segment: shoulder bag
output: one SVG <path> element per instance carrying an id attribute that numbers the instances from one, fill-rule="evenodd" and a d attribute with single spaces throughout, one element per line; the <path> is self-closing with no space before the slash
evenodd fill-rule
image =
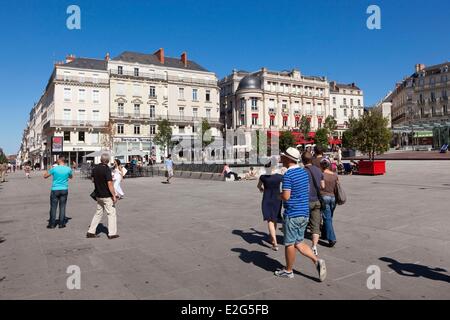
<path id="1" fill-rule="evenodd" d="M 334 190 L 336 202 L 338 205 L 342 205 L 345 204 L 346 200 L 346 195 L 341 184 L 340 183 L 339 179 L 337 179 L 336 182 L 335 190 Z"/>
<path id="2" fill-rule="evenodd" d="M 320 188 L 321 187 L 317 186 L 317 183 L 313 173 L 310 169 L 309 167 L 305 166 L 305 170 L 306 168 L 309 172 L 315 188 L 316 190 L 317 196 L 319 200 L 321 205 L 321 209 L 324 209 L 326 206 L 324 202 L 323 198 L 320 192 Z"/>

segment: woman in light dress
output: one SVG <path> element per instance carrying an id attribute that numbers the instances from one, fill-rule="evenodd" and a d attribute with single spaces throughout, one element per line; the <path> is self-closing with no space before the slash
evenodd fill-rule
<path id="1" fill-rule="evenodd" d="M 116 197 L 118 197 L 118 199 L 122 199 L 125 195 L 121 187 L 121 183 L 127 171 L 124 167 L 122 167 L 120 160 L 116 159 L 114 163 L 113 178 L 114 184 L 114 188 L 116 193 Z"/>

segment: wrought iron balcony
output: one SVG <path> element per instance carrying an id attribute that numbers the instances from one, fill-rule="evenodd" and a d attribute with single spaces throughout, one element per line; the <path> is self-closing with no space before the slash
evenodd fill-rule
<path id="1" fill-rule="evenodd" d="M 106 128 L 108 125 L 108 121 L 104 121 L 82 120 L 70 120 L 54 119 L 50 119 L 44 126 L 44 128 L 52 127 L 73 128 Z"/>

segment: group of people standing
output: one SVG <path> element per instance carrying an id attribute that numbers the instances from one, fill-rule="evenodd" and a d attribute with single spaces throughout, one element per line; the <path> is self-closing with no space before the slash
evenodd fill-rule
<path id="1" fill-rule="evenodd" d="M 257 187 L 263 193 L 262 210 L 264 220 L 268 222 L 268 227 L 272 249 L 278 251 L 278 246 L 276 234 L 277 223 L 282 222 L 283 226 L 286 263 L 286 267 L 282 270 L 277 270 L 274 275 L 290 278 L 294 277 L 293 270 L 296 249 L 315 264 L 321 281 L 326 278 L 326 266 L 324 260 L 318 258 L 318 245 L 320 237 L 328 242 L 329 247 L 335 246 L 336 238 L 333 226 L 333 214 L 336 207 L 335 190 L 339 178 L 331 169 L 331 161 L 324 157 L 320 149 L 316 150 L 314 158 L 311 152 L 306 151 L 302 154 L 295 148 L 288 148 L 281 156 L 281 161 L 283 165 L 284 173 L 277 168 L 277 160 L 273 158 L 265 165 L 266 172 L 260 176 Z M 311 245 L 305 244 L 304 239 L 307 228 L 311 234 Z M 285 211 L 281 214 L 283 206 Z"/>
<path id="2" fill-rule="evenodd" d="M 104 215 L 106 214 L 108 218 L 108 239 L 114 239 L 120 237 L 117 233 L 117 225 L 116 202 L 124 197 L 124 193 L 121 187 L 121 182 L 126 173 L 126 169 L 122 167 L 120 160 L 115 160 L 113 168 L 109 168 L 110 156 L 107 152 L 101 155 L 101 162 L 92 168 L 91 178 L 94 185 L 94 190 L 91 195 L 95 200 L 97 204 L 96 212 L 92 220 L 86 235 L 87 238 L 98 238 L 96 230 Z M 50 196 L 50 213 L 49 222 L 47 228 L 54 229 L 57 225 L 61 228 L 65 228 L 67 220 L 65 212 L 69 191 L 69 180 L 73 178 L 73 171 L 66 163 L 65 157 L 61 156 L 52 168 L 44 173 L 44 178 L 53 177 Z M 59 206 L 59 220 L 56 219 L 56 211 Z"/>

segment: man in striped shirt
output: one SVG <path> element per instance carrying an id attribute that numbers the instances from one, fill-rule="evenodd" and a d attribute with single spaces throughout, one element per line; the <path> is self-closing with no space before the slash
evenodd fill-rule
<path id="1" fill-rule="evenodd" d="M 284 221 L 283 225 L 286 263 L 285 269 L 275 271 L 276 276 L 287 278 L 294 278 L 293 268 L 296 256 L 296 249 L 303 255 L 309 258 L 315 265 L 318 272 L 320 281 L 324 281 L 326 277 L 326 270 L 325 261 L 317 257 L 309 246 L 303 242 L 305 230 L 308 224 L 309 218 L 309 177 L 307 172 L 298 166 L 298 162 L 300 158 L 300 152 L 295 148 L 287 148 L 286 153 L 281 153 L 281 161 L 284 167 L 288 169 L 283 177 L 281 198 L 284 205 Z"/>

